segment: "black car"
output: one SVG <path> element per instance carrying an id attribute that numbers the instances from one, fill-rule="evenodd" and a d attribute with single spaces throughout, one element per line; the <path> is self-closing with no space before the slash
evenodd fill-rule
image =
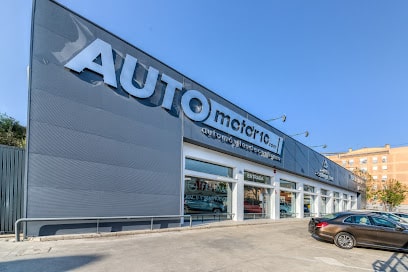
<path id="1" fill-rule="evenodd" d="M 339 248 L 350 249 L 355 246 L 379 248 L 391 250 L 403 251 L 408 252 L 408 227 L 378 214 L 372 213 L 357 212 L 349 211 L 330 214 L 323 217 L 310 219 L 308 229 L 314 238 L 330 242 L 334 242 Z"/>

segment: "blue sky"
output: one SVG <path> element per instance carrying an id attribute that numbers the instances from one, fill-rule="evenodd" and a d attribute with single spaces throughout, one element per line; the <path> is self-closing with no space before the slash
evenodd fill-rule
<path id="1" fill-rule="evenodd" d="M 295 136 L 299 141 L 309 146 L 327 145 L 327 149 L 315 148 L 318 152 L 337 152 L 366 147 L 408 145 L 408 26 L 408 1 L 336 0 L 248 1 L 190 0 L 117 0 L 113 1 L 93 0 L 82 1 L 58 0 L 58 2 L 125 40 L 261 119 L 268 119 L 287 114 L 287 121 L 283 123 L 277 120 L 270 123 L 288 135 L 309 131 L 309 137 Z M 26 68 L 29 62 L 31 0 L 5 0 L 0 11 L 0 32 L 3 38 L 0 44 L 0 83 L 0 112 L 10 115 L 25 125 L 27 121 L 27 89 Z"/>

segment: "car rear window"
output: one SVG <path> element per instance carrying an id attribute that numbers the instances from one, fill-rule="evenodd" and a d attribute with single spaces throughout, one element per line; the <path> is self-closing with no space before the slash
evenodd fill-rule
<path id="1" fill-rule="evenodd" d="M 342 214 L 338 213 L 330 213 L 332 214 L 327 214 L 322 216 L 321 218 L 328 219 L 334 219 L 340 216 Z"/>

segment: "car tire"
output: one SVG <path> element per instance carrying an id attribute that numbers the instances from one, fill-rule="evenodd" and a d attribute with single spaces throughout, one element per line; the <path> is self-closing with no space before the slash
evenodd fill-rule
<path id="1" fill-rule="evenodd" d="M 335 236 L 334 241 L 335 245 L 343 249 L 352 249 L 355 245 L 356 242 L 354 236 L 349 233 L 345 232 L 340 232 Z"/>
<path id="2" fill-rule="evenodd" d="M 216 209 L 213 209 L 213 213 L 219 213 L 222 211 L 218 208 L 214 208 Z"/>

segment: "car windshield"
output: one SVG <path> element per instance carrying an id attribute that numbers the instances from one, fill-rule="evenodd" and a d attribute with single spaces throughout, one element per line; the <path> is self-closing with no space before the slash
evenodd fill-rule
<path id="1" fill-rule="evenodd" d="M 387 217 L 393 220 L 398 222 L 403 221 L 402 218 L 390 213 L 386 213 L 381 212 L 377 213 L 383 216 Z"/>
<path id="2" fill-rule="evenodd" d="M 390 218 L 398 222 L 405 222 L 405 221 L 402 217 L 392 214 L 390 214 Z"/>
<path id="3" fill-rule="evenodd" d="M 398 213 L 394 214 L 402 218 L 406 218 L 407 219 L 408 218 L 408 214 Z"/>

